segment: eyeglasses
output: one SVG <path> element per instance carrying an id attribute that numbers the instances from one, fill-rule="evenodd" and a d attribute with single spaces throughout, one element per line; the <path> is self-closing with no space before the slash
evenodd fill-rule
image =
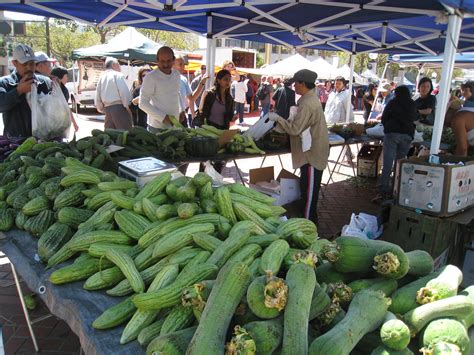
<path id="1" fill-rule="evenodd" d="M 208 69 L 204 66 L 200 68 L 202 69 L 200 70 L 204 70 Z"/>

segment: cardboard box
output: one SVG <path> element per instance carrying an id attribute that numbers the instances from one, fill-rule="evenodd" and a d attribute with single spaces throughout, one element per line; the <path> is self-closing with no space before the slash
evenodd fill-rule
<path id="1" fill-rule="evenodd" d="M 360 150 L 357 159 L 357 175 L 363 177 L 369 177 L 374 178 L 379 176 L 381 171 L 382 165 L 382 146 L 378 145 L 364 144 Z"/>
<path id="2" fill-rule="evenodd" d="M 261 181 L 268 182 L 275 180 L 274 171 L 274 166 L 271 167 L 267 167 L 255 169 L 250 169 L 249 173 L 250 179 L 250 187 L 256 190 L 271 196 L 277 199 L 274 205 L 283 205 L 297 200 L 301 198 L 301 195 L 299 183 L 299 177 L 286 170 L 282 170 L 276 179 L 280 184 L 280 193 L 255 185 Z"/>
<path id="3" fill-rule="evenodd" d="M 464 210 L 474 204 L 474 158 L 448 156 L 444 157 L 440 157 L 441 164 L 429 164 L 428 157 L 404 159 L 399 161 L 398 193 L 397 200 L 399 205 L 409 208 L 419 210 L 425 213 L 442 217 L 451 216 Z M 443 163 L 457 163 L 462 161 L 465 165 L 443 165 Z"/>
<path id="4" fill-rule="evenodd" d="M 410 251 L 418 249 L 428 251 L 435 261 L 436 269 L 451 262 L 451 255 L 457 246 L 459 237 L 458 228 L 458 224 L 454 221 L 448 219 L 431 216 L 418 213 L 399 206 L 392 206 L 388 225 L 384 232 L 382 239 L 397 244 L 405 251 Z"/>

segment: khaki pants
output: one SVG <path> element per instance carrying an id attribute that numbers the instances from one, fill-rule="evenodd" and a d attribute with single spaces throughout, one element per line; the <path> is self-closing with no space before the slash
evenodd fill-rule
<path id="1" fill-rule="evenodd" d="M 132 118 L 129 111 L 121 104 L 113 105 L 104 108 L 105 114 L 105 122 L 104 127 L 107 128 L 117 129 L 124 130 L 130 130 L 132 127 Z"/>

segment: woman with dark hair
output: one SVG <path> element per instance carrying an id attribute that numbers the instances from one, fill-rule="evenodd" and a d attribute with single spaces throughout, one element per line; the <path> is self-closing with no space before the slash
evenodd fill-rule
<path id="1" fill-rule="evenodd" d="M 363 117 L 364 119 L 364 124 L 367 124 L 371 110 L 372 110 L 373 102 L 374 102 L 377 90 L 377 86 L 373 84 L 369 84 L 368 88 L 366 92 L 363 97 L 363 101 L 364 113 Z"/>
<path id="2" fill-rule="evenodd" d="M 139 99 L 141 87 L 142 86 L 145 75 L 149 73 L 151 69 L 147 67 L 141 67 L 138 72 L 138 76 L 137 80 L 133 83 L 132 90 L 131 95 L 132 93 L 132 100 L 130 105 L 130 109 L 132 113 L 133 123 L 135 126 L 139 126 L 147 128 L 147 114 L 139 108 Z"/>
<path id="3" fill-rule="evenodd" d="M 230 93 L 231 79 L 231 73 L 227 70 L 222 70 L 217 73 L 214 87 L 207 92 L 203 94 L 199 111 L 201 119 L 205 120 L 207 124 L 214 126 L 220 129 L 229 129 L 230 123 L 234 116 L 234 100 Z"/>
<path id="4" fill-rule="evenodd" d="M 61 89 L 62 92 L 67 102 L 69 99 L 69 92 L 66 86 L 65 86 L 68 81 L 68 72 L 66 68 L 57 66 L 59 67 L 52 68 L 51 75 L 57 78 L 58 78 Z"/>
<path id="5" fill-rule="evenodd" d="M 434 123 L 435 110 L 437 102 L 436 97 L 431 94 L 433 90 L 433 85 L 431 80 L 427 77 L 423 77 L 418 84 L 419 97 L 415 101 L 419 121 L 424 124 L 433 125 Z"/>
<path id="6" fill-rule="evenodd" d="M 379 195 L 372 201 L 378 202 L 391 197 L 390 176 L 395 162 L 399 159 L 406 157 L 413 139 L 415 130 L 414 120 L 417 120 L 417 115 L 415 103 L 411 98 L 411 93 L 407 86 L 402 85 L 395 88 L 395 97 L 388 103 L 383 112 L 382 117 L 382 123 L 384 128 L 383 157 L 383 165 L 382 174 L 379 183 Z"/>
<path id="7" fill-rule="evenodd" d="M 274 93 L 272 98 L 275 102 L 275 113 L 284 118 L 288 120 L 290 110 L 290 106 L 291 107 L 296 105 L 295 100 L 295 92 L 291 88 L 292 83 L 291 79 L 288 78 L 283 81 L 283 86 L 279 87 Z"/>

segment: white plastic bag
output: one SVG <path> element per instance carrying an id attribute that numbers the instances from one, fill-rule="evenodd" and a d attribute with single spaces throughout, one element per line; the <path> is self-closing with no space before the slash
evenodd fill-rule
<path id="1" fill-rule="evenodd" d="M 264 115 L 247 130 L 247 131 L 243 134 L 251 137 L 256 141 L 260 139 L 269 131 L 276 125 L 273 121 L 269 120 L 269 114 L 276 114 L 271 112 Z"/>
<path id="2" fill-rule="evenodd" d="M 369 128 L 366 129 L 366 131 L 367 135 L 378 138 L 380 138 L 384 137 L 384 129 L 382 124 L 380 123 L 379 123 L 373 127 Z"/>
<path id="3" fill-rule="evenodd" d="M 205 164 L 205 168 L 204 172 L 212 178 L 213 184 L 214 185 L 219 185 L 219 186 L 224 184 L 224 177 L 215 170 L 210 161 L 206 161 Z"/>
<path id="4" fill-rule="evenodd" d="M 46 140 L 54 138 L 64 138 L 68 136 L 69 130 L 71 123 L 70 114 L 70 110 L 59 85 L 59 84 L 53 81 L 51 93 L 47 94 L 39 93 L 35 84 L 31 92 L 32 131 L 32 135 L 39 139 L 43 139 Z"/>
<path id="5" fill-rule="evenodd" d="M 365 239 L 376 239 L 382 234 L 383 228 L 381 225 L 379 229 L 377 217 L 369 214 L 361 213 L 357 215 L 353 213 L 351 216 L 350 224 L 343 226 L 341 233 L 342 236 L 351 236 L 360 238 Z"/>
<path id="6" fill-rule="evenodd" d="M 424 141 L 423 137 L 423 133 L 416 130 L 415 131 L 413 141 L 413 142 L 418 143 L 420 143 Z"/>

